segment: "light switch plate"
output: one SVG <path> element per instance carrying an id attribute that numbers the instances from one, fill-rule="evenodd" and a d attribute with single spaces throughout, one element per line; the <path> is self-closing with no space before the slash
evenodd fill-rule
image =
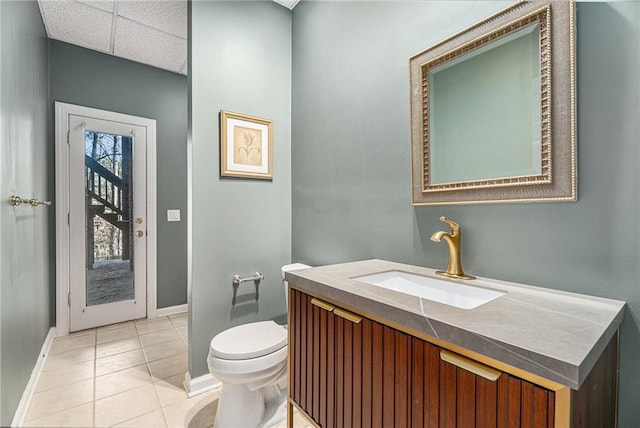
<path id="1" fill-rule="evenodd" d="M 180 220 L 180 210 L 167 210 L 167 221 L 170 222 L 179 222 Z"/>

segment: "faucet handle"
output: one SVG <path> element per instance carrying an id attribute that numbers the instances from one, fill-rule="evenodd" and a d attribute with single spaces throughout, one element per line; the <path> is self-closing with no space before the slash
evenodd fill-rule
<path id="1" fill-rule="evenodd" d="M 453 221 L 448 219 L 444 216 L 442 216 L 438 219 L 441 221 L 448 224 L 450 228 L 450 232 L 459 232 L 460 230 L 461 229 L 459 224 Z"/>

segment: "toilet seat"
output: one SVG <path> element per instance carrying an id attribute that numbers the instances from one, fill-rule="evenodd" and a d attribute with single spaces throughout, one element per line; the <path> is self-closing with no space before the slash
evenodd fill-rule
<path id="1" fill-rule="evenodd" d="M 217 378 L 224 382 L 235 383 L 252 383 L 261 378 L 271 377 L 280 373 L 286 367 L 287 355 L 287 347 L 284 347 L 268 355 L 246 360 L 233 360 L 223 359 L 212 356 L 208 356 L 208 364 L 210 372 Z"/>
<path id="2" fill-rule="evenodd" d="M 264 321 L 237 326 L 222 332 L 213 338 L 210 345 L 210 350 L 207 362 L 211 373 L 216 377 L 224 382 L 231 384 L 246 384 L 250 390 L 254 390 L 272 382 L 286 374 L 287 342 L 287 330 L 272 321 Z"/>
<path id="3" fill-rule="evenodd" d="M 237 326 L 224 331 L 215 336 L 210 343 L 210 355 L 218 359 L 231 360 L 248 360 L 266 356 L 286 347 L 287 343 L 287 330 L 281 326 L 272 321 L 261 321 Z"/>

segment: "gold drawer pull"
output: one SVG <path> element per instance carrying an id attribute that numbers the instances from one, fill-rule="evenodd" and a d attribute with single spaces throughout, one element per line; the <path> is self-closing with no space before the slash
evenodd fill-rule
<path id="1" fill-rule="evenodd" d="M 333 312 L 334 312 L 334 314 L 340 317 L 348 320 L 356 324 L 361 322 L 363 318 L 359 316 L 350 312 L 344 310 L 340 308 L 335 308 Z"/>
<path id="2" fill-rule="evenodd" d="M 491 381 L 495 381 L 501 376 L 501 372 L 488 366 L 450 352 L 445 350 L 441 350 L 440 355 L 441 359 L 451 364 L 480 376 Z"/>
<path id="3" fill-rule="evenodd" d="M 316 298 L 311 299 L 311 304 L 326 310 L 330 312 L 334 310 L 335 306 L 329 303 L 328 303 Z"/>

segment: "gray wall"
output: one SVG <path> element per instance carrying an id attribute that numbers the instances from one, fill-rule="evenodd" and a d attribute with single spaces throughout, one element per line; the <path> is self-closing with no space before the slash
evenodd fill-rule
<path id="1" fill-rule="evenodd" d="M 11 195 L 49 199 L 54 195 L 47 190 L 52 171 L 48 168 L 47 158 L 53 154 L 47 139 L 47 42 L 44 28 L 36 2 L 2 1 L 0 5 L 1 109 L 0 146 L 0 426 L 6 426 L 10 424 L 50 326 L 49 242 L 53 240 L 48 227 L 48 219 L 53 216 L 53 208 L 24 206 L 13 207 L 7 202 Z"/>
<path id="2" fill-rule="evenodd" d="M 640 223 L 639 219 L 640 97 L 638 78 L 640 46 L 640 4 L 636 2 L 578 4 L 578 35 L 579 203 L 567 203 L 424 207 L 410 206 L 408 58 L 431 44 L 502 7 L 505 3 L 431 1 L 427 2 L 303 2 L 294 9 L 293 26 L 292 176 L 293 198 L 293 260 L 315 265 L 374 258 L 379 258 L 437 268 L 446 266 L 447 252 L 445 246 L 429 241 L 430 234 L 445 227 L 437 218 L 443 214 L 461 223 L 464 231 L 462 259 L 467 272 L 483 276 L 623 300 L 629 304 L 621 336 L 620 427 L 640 426 L 638 359 L 640 352 Z"/>
<path id="3" fill-rule="evenodd" d="M 212 2 L 190 2 L 190 88 L 190 214 L 190 296 L 189 367 L 192 378 L 207 373 L 206 359 L 211 337 L 232 325 L 278 317 L 284 321 L 285 306 L 279 267 L 291 261 L 291 187 L 290 146 L 291 112 L 291 11 L 273 2 L 216 1 Z M 266 118 L 273 120 L 274 140 L 274 164 L 273 181 L 219 178 L 219 113 L 221 109 Z M 254 291 L 251 284 L 242 285 L 243 302 L 231 308 L 233 274 L 247 275 L 257 271 L 266 276 L 260 287 L 260 297 L 257 305 L 247 293 Z"/>
<path id="4" fill-rule="evenodd" d="M 54 40 L 49 40 L 50 62 L 50 108 L 53 115 L 53 102 L 58 101 L 154 119 L 157 127 L 157 262 L 158 270 L 157 293 L 157 307 L 161 308 L 187 303 L 187 258 L 186 254 L 187 238 L 187 159 L 187 77 Z M 181 209 L 181 222 L 167 222 L 166 209 Z M 53 141 L 53 126 L 50 126 L 51 141 Z M 54 124 L 52 115 L 50 124 Z"/>

